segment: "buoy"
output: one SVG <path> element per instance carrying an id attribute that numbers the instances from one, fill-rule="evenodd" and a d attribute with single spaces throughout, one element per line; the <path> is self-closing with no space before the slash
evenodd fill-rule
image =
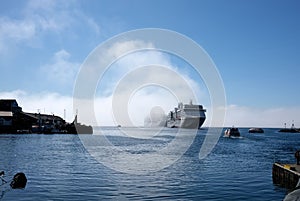
<path id="1" fill-rule="evenodd" d="M 18 172 L 20 173 L 15 174 L 10 184 L 11 188 L 14 189 L 20 189 L 25 188 L 27 181 L 27 179 L 24 173 L 22 172 Z"/>

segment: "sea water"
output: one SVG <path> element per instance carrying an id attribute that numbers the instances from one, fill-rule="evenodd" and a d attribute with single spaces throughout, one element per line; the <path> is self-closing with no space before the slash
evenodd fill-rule
<path id="1" fill-rule="evenodd" d="M 272 164 L 276 161 L 291 163 L 295 162 L 294 153 L 300 146 L 300 134 L 279 133 L 277 129 L 265 129 L 265 134 L 249 134 L 246 128 L 240 129 L 242 138 L 233 139 L 220 137 L 216 145 L 208 156 L 200 161 L 199 156 L 199 150 L 208 131 L 204 129 L 199 130 L 187 151 L 174 163 L 156 172 L 148 172 L 144 174 L 130 174 L 110 168 L 95 159 L 83 145 L 82 141 L 78 135 L 65 135 L 61 134 L 47 135 L 25 134 L 0 134 L 0 148 L 1 152 L 0 169 L 5 171 L 5 179 L 10 180 L 16 172 L 22 172 L 26 174 L 28 181 L 25 189 L 16 190 L 0 186 L 0 200 L 232 200 L 282 200 L 288 191 L 272 183 Z M 113 145 L 130 154 L 141 155 L 152 150 L 159 145 L 163 145 L 172 141 L 174 130 L 170 129 L 163 130 L 163 136 L 138 139 L 122 134 L 118 128 L 101 128 L 101 134 L 111 141 Z M 106 154 L 104 149 L 102 154 Z"/>

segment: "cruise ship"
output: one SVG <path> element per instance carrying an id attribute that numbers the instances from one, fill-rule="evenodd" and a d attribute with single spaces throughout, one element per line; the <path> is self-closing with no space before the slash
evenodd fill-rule
<path id="1" fill-rule="evenodd" d="M 189 104 L 187 104 L 179 103 L 177 108 L 174 108 L 174 110 L 169 112 L 167 119 L 166 126 L 172 128 L 181 128 L 196 129 L 200 129 L 200 128 L 203 124 L 206 118 L 205 112 L 206 112 L 202 105 L 194 105 L 191 100 Z"/>

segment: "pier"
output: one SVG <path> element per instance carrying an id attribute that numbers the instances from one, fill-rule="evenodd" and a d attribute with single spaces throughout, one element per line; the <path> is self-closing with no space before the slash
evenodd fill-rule
<path id="1" fill-rule="evenodd" d="M 297 158 L 297 163 L 295 164 L 287 164 L 275 163 L 273 164 L 272 173 L 273 183 L 279 185 L 288 189 L 294 189 L 296 186 L 300 178 L 300 151 L 297 151 L 295 154 L 296 160 Z"/>

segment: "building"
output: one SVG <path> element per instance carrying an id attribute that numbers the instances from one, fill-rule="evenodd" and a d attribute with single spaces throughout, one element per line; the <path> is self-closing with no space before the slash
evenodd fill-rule
<path id="1" fill-rule="evenodd" d="M 35 113 L 29 113 L 23 112 L 21 107 L 19 107 L 17 101 L 14 99 L 0 99 L 0 133 L 10 133 L 27 132 L 29 133 L 33 131 L 41 133 L 56 132 L 60 132 L 63 127 L 65 126 L 66 122 L 62 118 L 58 116 L 45 114 Z"/>
<path id="2" fill-rule="evenodd" d="M 0 99 L 0 133 L 12 132 L 13 130 L 14 113 L 15 114 L 20 113 L 22 110 L 22 108 L 18 106 L 18 104 L 16 100 L 14 99 L 4 99 L 6 100 Z"/>
<path id="3" fill-rule="evenodd" d="M 14 99 L 0 99 L 0 111 L 7 111 L 15 113 L 23 111 L 22 110 L 22 108 L 18 106 L 18 104 L 16 100 Z"/>
<path id="4" fill-rule="evenodd" d="M 62 118 L 58 116 L 46 114 L 36 113 L 31 113 L 23 112 L 21 107 L 19 107 L 17 101 L 14 99 L 0 99 L 0 133 L 47 133 L 51 134 L 55 133 L 84 134 L 92 134 L 94 129 L 90 126 L 83 125 L 77 122 L 77 115 L 73 123 L 68 123 Z"/>
<path id="5" fill-rule="evenodd" d="M 0 111 L 0 126 L 11 126 L 12 124 L 13 113 L 9 111 Z"/>

